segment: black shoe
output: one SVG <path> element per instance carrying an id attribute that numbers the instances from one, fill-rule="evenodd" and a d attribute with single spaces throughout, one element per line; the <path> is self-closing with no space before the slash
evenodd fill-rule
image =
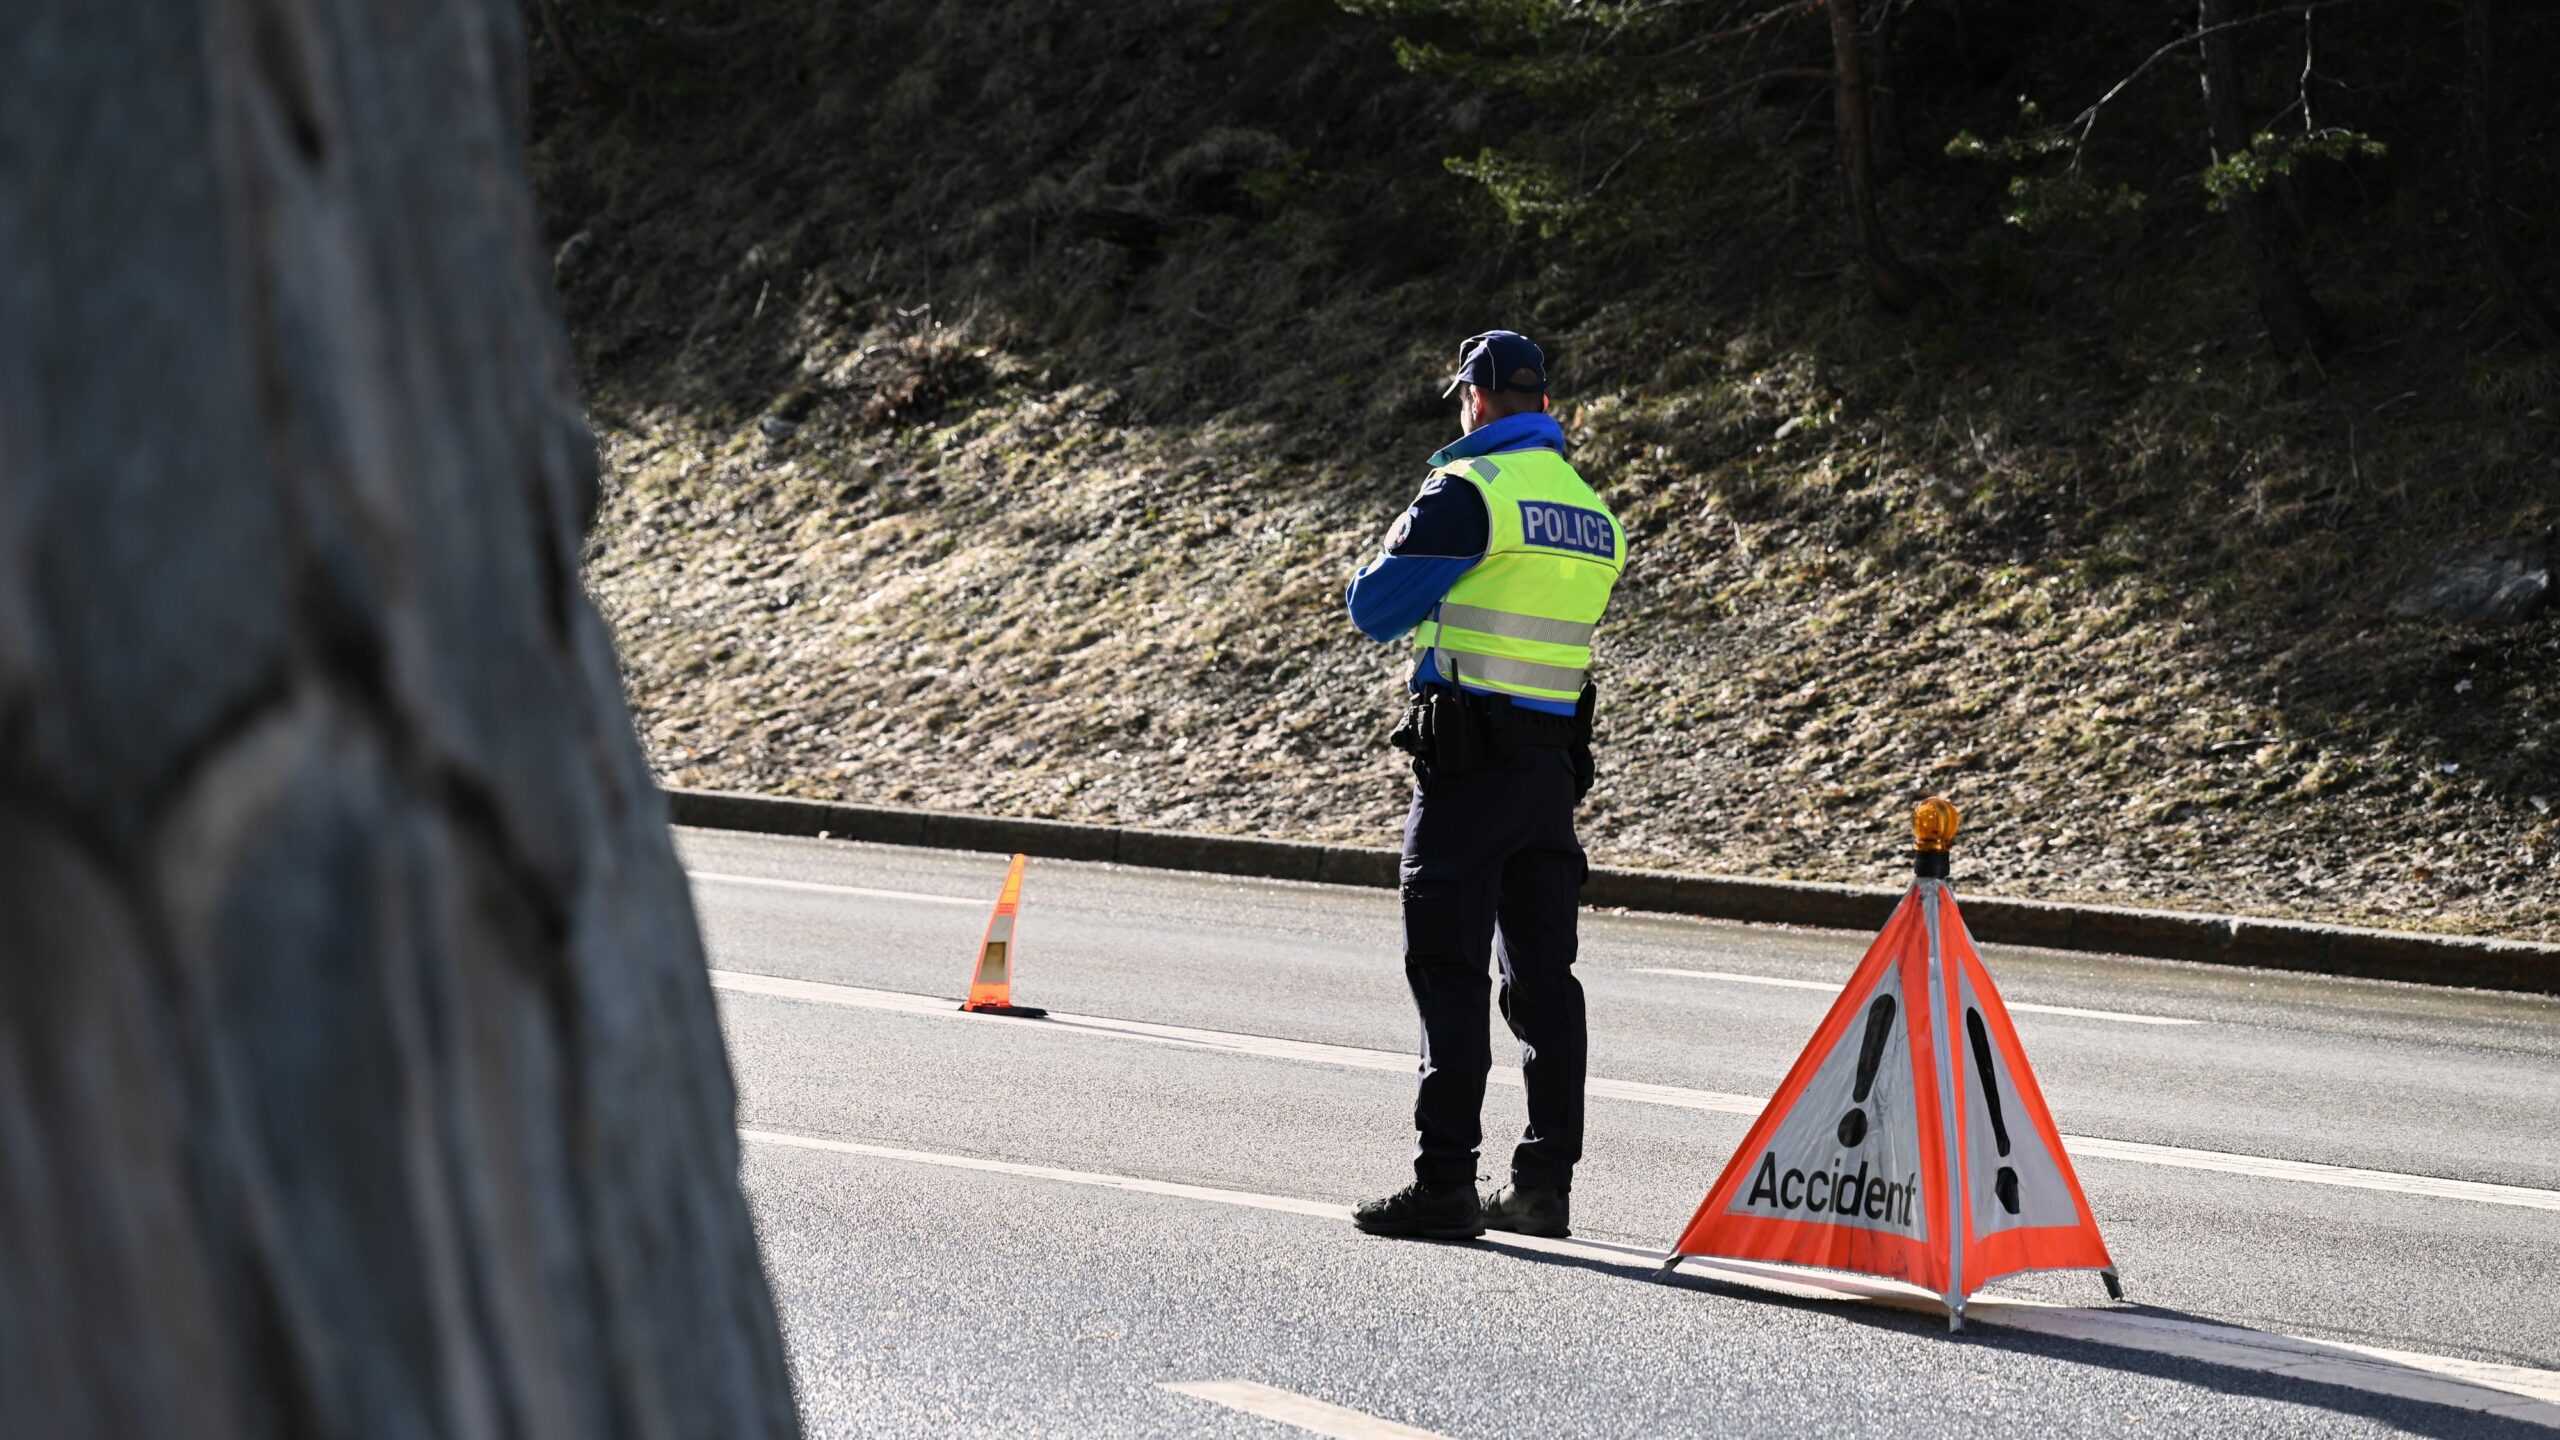
<path id="1" fill-rule="evenodd" d="M 1393 1195 L 1361 1205 L 1354 1213 L 1354 1226 L 1367 1233 L 1388 1236 L 1451 1240 L 1473 1239 L 1485 1231 L 1484 1217 L 1472 1183 L 1437 1191 L 1427 1189 L 1418 1181 Z"/>
<path id="2" fill-rule="evenodd" d="M 1544 1238 L 1564 1238 L 1569 1236 L 1569 1197 L 1565 1191 L 1514 1184 L 1496 1192 L 1482 1204 L 1482 1221 L 1487 1228 Z"/>

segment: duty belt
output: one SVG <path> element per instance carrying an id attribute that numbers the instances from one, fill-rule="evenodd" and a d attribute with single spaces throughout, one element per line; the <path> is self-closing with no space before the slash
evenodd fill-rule
<path id="1" fill-rule="evenodd" d="M 1569 747 L 1577 742 L 1577 722 L 1574 716 L 1553 714 L 1514 705 L 1500 722 L 1502 732 L 1516 744 Z"/>

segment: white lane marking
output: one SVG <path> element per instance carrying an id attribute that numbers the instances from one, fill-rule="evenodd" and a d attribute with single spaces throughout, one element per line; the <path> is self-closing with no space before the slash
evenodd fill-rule
<path id="1" fill-rule="evenodd" d="M 1023 1026 L 1227 1053 L 1409 1075 L 1417 1069 L 1416 1058 L 1401 1053 L 1053 1012 L 1044 1020 L 966 1014 L 954 1000 L 712 969 L 714 988 L 833 1005 Z M 2560 1191 L 2077 1135 L 2061 1137 L 2075 1158 L 2087 1157 L 2432 1198 L 2451 1199 L 2560 1211 Z M 1585 1082 L 1588 1096 L 1756 1118 L 1767 1098 L 1594 1077 Z M 1496 1065 L 1490 1072 L 1490 1082 L 1518 1089 L 1524 1084 L 1518 1068 Z"/>
<path id="2" fill-rule="evenodd" d="M 1842 985 L 1835 983 L 1717 971 L 1654 967 L 1632 967 L 1632 973 L 1689 978 L 1807 990 L 1837 995 Z M 2197 1019 L 2146 1015 L 2113 1011 L 2010 1001 L 2003 999 L 2010 1012 L 2042 1014 L 2156 1026 L 2185 1026 L 2207 1023 Z"/>
<path id="3" fill-rule="evenodd" d="M 951 999 L 715 969 L 709 972 L 715 989 L 899 1013 L 1004 1023 L 1200 1050 L 1407 1075 L 1417 1072 L 1417 1058 L 1400 1053 L 1129 1020 L 1052 1012 L 1045 1020 L 967 1014 Z M 1586 1081 L 1587 1095 L 1737 1115 L 1757 1115 L 1764 1099 L 1638 1082 L 1593 1078 Z M 1519 1068 L 1496 1065 L 1491 1069 L 1490 1082 L 1520 1089 L 1525 1085 Z"/>
<path id="4" fill-rule="evenodd" d="M 1349 1207 L 1317 1201 L 974 1157 L 877 1145 L 740 1126 L 739 1135 L 744 1140 L 804 1149 L 930 1164 L 950 1168 L 1045 1180 L 1348 1221 Z"/>
<path id="5" fill-rule="evenodd" d="M 927 893 L 857 887 L 765 877 L 702 871 L 687 871 L 688 878 L 696 881 L 868 898 L 907 901 L 968 907 L 992 906 L 993 900 Z"/>
<path id="6" fill-rule="evenodd" d="M 2294 1336 L 2121 1309 L 2089 1309 L 1983 1293 L 1967 1304 L 1968 1321 L 2263 1372 L 2560 1427 L 2560 1372 Z M 743 1126 L 738 1133 L 747 1142 L 974 1171 L 1348 1222 L 1349 1207 L 1299 1198 L 839 1140 Z M 1688 1257 L 1680 1272 L 1810 1300 L 1850 1301 L 1942 1315 L 1937 1296 L 1898 1283 L 1769 1264 Z M 1550 1240 L 1488 1232 L 1486 1243 L 1624 1266 L 1656 1266 L 1661 1252 L 1583 1238 Z M 1398 1429 L 1362 1433 L 1385 1435 L 1425 1433 Z"/>
<path id="7" fill-rule="evenodd" d="M 960 1002 L 944 998 L 885 991 L 752 973 L 712 969 L 708 973 L 715 989 L 858 1008 L 917 1014 L 961 1015 Z"/>
<path id="8" fill-rule="evenodd" d="M 696 881 L 834 895 L 968 907 L 993 903 L 975 898 L 706 871 L 687 871 L 688 877 Z M 1835 983 L 1707 970 L 1633 966 L 1630 973 L 1689 978 L 1836 993 L 1841 986 Z M 2011 1001 L 2006 1004 L 2011 1012 L 2044 1014 L 2160 1026 L 2183 1026 L 2207 1023 L 2196 1019 L 2158 1016 Z"/>
<path id="9" fill-rule="evenodd" d="M 1335 1440 L 1449 1440 L 1440 1434 L 1251 1381 L 1221 1380 L 1197 1382 L 1160 1382 L 1160 1388 L 1204 1400 Z"/>
<path id="10" fill-rule="evenodd" d="M 689 878 L 698 881 L 813 893 L 969 907 L 992 903 L 975 898 L 706 871 L 687 871 Z M 1653 967 L 1633 967 L 1631 973 L 1680 977 L 1837 993 L 1841 986 L 1832 983 L 1719 971 Z M 2146 1015 L 2013 1001 L 2006 1004 L 2011 1012 L 2044 1014 L 2160 1026 L 2183 1026 L 2207 1023 L 2196 1019 Z"/>
<path id="11" fill-rule="evenodd" d="M 1632 967 L 1632 973 L 1713 980 L 1816 991 L 1837 994 L 1843 986 L 1836 983 L 1703 970 L 1655 967 Z"/>
<path id="12" fill-rule="evenodd" d="M 2065 1135 L 2071 1152 L 2159 1166 L 2303 1181 L 2429 1197 L 2473 1200 L 2560 1211 L 2560 1191 L 2277 1159 L 2140 1142 Z"/>

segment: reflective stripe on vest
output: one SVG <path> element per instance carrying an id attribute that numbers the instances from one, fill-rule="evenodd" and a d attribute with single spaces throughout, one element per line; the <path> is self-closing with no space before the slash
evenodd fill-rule
<path id="1" fill-rule="evenodd" d="M 1596 627 L 1594 623 L 1546 619 L 1497 611 L 1476 606 L 1443 602 L 1435 618 L 1444 626 L 1542 643 L 1587 647 Z"/>
<path id="2" fill-rule="evenodd" d="M 1540 449 L 1461 460 L 1434 473 L 1466 479 L 1480 491 L 1491 523 L 1486 556 L 1464 574 L 1415 633 L 1416 648 L 1430 653 L 1440 676 L 1476 689 L 1565 702 L 1577 699 L 1591 663 L 1590 641 L 1625 560 L 1624 532 L 1606 506 L 1555 451 Z"/>

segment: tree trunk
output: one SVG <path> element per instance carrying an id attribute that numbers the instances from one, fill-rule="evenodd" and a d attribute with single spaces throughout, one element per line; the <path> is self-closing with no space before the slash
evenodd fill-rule
<path id="1" fill-rule="evenodd" d="M 2331 344 L 2328 324 L 2299 269 L 2279 217 L 2256 191 L 2238 188 L 2225 197 L 2224 208 L 2231 231 L 2249 267 L 2268 337 L 2281 353 L 2318 355 Z M 2199 0 L 2199 27 L 2203 52 L 2202 82 L 2216 163 L 2248 147 L 2251 139 L 2242 101 L 2236 38 L 2230 28 L 2230 0 Z"/>
<path id="2" fill-rule="evenodd" d="M 2488 116 L 2492 59 L 2489 0 L 2464 0 L 2463 19 L 2466 77 L 2463 100 L 2464 154 L 2468 188 L 2475 215 L 2477 241 L 2484 264 L 2499 295 L 2524 329 L 2544 347 L 2560 348 L 2560 310 L 2531 283 L 2522 252 L 2509 225 L 2498 192 Z"/>
<path id="3" fill-rule="evenodd" d="M 1875 167 L 1869 116 L 1869 85 L 1856 0 L 1827 0 L 1834 45 L 1835 115 L 1851 241 L 1879 302 L 1897 313 L 1912 306 L 1922 285 L 1892 249 L 1878 217 L 1874 201 Z"/>
<path id="4" fill-rule="evenodd" d="M 534 0 L 542 23 L 544 38 L 564 75 L 583 98 L 593 102 L 604 98 L 604 91 L 579 59 L 558 10 L 558 0 Z"/>
<path id="5" fill-rule="evenodd" d="M 1874 179 L 1879 183 L 1888 182 L 1907 168 L 1910 158 L 1899 93 L 1900 77 L 1896 54 L 1895 33 L 1898 12 L 1893 0 L 1887 0 L 1875 13 L 1873 47 L 1864 56 L 1869 98 L 1869 140 L 1876 165 Z"/>
<path id="6" fill-rule="evenodd" d="M 515 0 L 389 6 L 366 0 L 9 0 L 0 10 L 0 1425 L 6 1436 L 770 1436 L 796 1429 L 774 1317 L 738 1184 L 732 1089 L 686 890 L 577 561 L 598 481 L 551 298 L 524 166 L 524 37 Z"/>

